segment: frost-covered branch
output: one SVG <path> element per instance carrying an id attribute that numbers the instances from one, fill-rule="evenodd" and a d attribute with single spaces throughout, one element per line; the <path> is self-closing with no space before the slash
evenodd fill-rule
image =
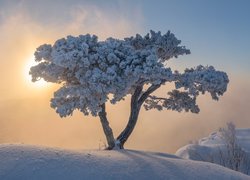
<path id="1" fill-rule="evenodd" d="M 176 38 L 174 34 L 169 31 L 165 34 L 163 36 L 159 30 L 159 32 L 155 32 L 151 30 L 146 36 L 142 37 L 142 36 L 138 34 L 134 37 L 129 38 L 125 38 L 125 41 L 127 41 L 131 43 L 135 48 L 139 50 L 150 49 L 154 49 L 154 51 L 156 51 L 158 58 L 163 62 L 168 60 L 171 58 L 176 57 L 176 59 L 179 55 L 190 54 L 190 50 L 185 48 L 185 46 L 179 46 L 181 42 L 181 41 Z"/>
<path id="2" fill-rule="evenodd" d="M 178 90 L 174 90 L 168 93 L 169 97 L 164 98 L 160 98 L 155 96 L 149 96 L 145 103 L 144 107 L 148 110 L 154 108 L 160 110 L 164 108 L 178 111 L 179 112 L 183 110 L 187 112 L 190 111 L 194 113 L 198 113 L 200 111 L 198 106 L 196 103 L 196 98 L 200 92 L 203 94 L 206 92 L 209 92 L 214 100 L 218 100 L 218 96 L 221 96 L 226 91 L 229 80 L 226 73 L 220 71 L 216 71 L 212 66 L 204 67 L 200 65 L 196 68 L 186 69 L 184 73 L 174 72 L 174 81 L 177 89 L 184 88 L 185 91 L 182 92 Z"/>
<path id="3" fill-rule="evenodd" d="M 177 89 L 182 88 L 182 87 L 186 90 L 188 90 L 189 94 L 195 96 L 199 95 L 200 91 L 203 95 L 206 92 L 210 93 L 212 97 L 212 99 L 217 100 L 220 98 L 217 96 L 222 96 L 227 89 L 227 84 L 230 82 L 226 73 L 221 71 L 216 71 L 213 66 L 206 66 L 206 67 L 199 65 L 198 67 L 189 69 L 186 69 L 184 73 L 182 74 L 178 72 L 175 73 L 175 84 Z"/>
<path id="4" fill-rule="evenodd" d="M 181 92 L 177 90 L 172 90 L 174 91 L 168 92 L 169 97 L 163 98 L 162 97 L 150 96 L 148 98 L 145 102 L 144 106 L 146 110 L 154 109 L 161 110 L 164 108 L 169 109 L 167 110 L 172 110 L 180 112 L 183 110 L 187 111 L 186 112 L 190 111 L 193 113 L 197 113 L 200 111 L 198 106 L 196 103 L 196 98 L 191 96 L 186 92 Z"/>
<path id="5" fill-rule="evenodd" d="M 158 84 L 162 81 L 168 82 L 173 81 L 174 77 L 170 68 L 166 67 L 163 61 L 167 60 L 171 57 L 177 57 L 184 54 L 188 54 L 191 52 L 183 46 L 179 46 L 180 42 L 172 33 L 168 32 L 164 35 L 152 31 L 143 38 L 139 35 L 121 40 L 110 38 L 104 41 L 99 41 L 96 35 L 81 35 L 77 37 L 70 36 L 57 40 L 54 45 L 45 44 L 37 48 L 35 55 L 35 59 L 39 64 L 30 68 L 30 73 L 32 76 L 32 81 L 36 81 L 42 78 L 46 81 L 56 83 L 62 83 L 62 88 L 55 93 L 51 101 L 51 105 L 62 117 L 70 115 L 76 109 L 80 110 L 86 115 L 91 114 L 96 116 L 101 109 L 100 106 L 104 103 L 108 101 L 115 103 L 123 99 L 128 94 L 133 94 L 137 85 L 152 84 Z M 143 95 L 141 100 L 146 99 Z"/>

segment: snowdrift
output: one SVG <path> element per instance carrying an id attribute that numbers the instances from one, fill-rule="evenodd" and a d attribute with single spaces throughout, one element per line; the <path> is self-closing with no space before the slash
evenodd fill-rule
<path id="1" fill-rule="evenodd" d="M 220 131 L 212 133 L 207 137 L 201 139 L 196 143 L 187 145 L 179 149 L 175 154 L 180 157 L 187 159 L 203 161 L 210 162 L 222 165 L 229 168 L 239 171 L 249 175 L 250 173 L 250 129 L 236 129 L 235 132 L 237 143 L 241 149 L 234 149 L 230 148 L 226 142 L 224 141 Z"/>
<path id="2" fill-rule="evenodd" d="M 115 179 L 127 180 L 128 179 L 157 179 L 190 180 L 201 179 L 205 180 L 212 179 L 220 179 L 243 180 L 250 179 L 249 176 L 236 172 L 214 164 L 181 159 L 173 155 L 158 153 L 153 153 L 129 150 L 109 151 L 93 150 L 85 151 L 69 151 L 50 148 L 21 145 L 2 144 L 0 147 L 0 180 L 50 180 L 54 179 L 63 180 L 93 179 L 92 180 L 106 179 L 110 180 Z"/>

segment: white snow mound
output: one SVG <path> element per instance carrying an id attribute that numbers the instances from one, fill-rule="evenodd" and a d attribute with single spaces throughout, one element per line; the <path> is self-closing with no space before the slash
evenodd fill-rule
<path id="1" fill-rule="evenodd" d="M 18 145 L 2 144 L 0 147 L 0 179 L 5 180 L 79 180 L 87 179 L 94 180 L 105 179 L 109 180 L 116 179 L 124 180 L 131 179 L 137 179 L 150 180 L 154 179 L 191 180 L 217 180 L 215 179 L 224 180 L 245 180 L 250 179 L 250 177 L 214 164 L 181 159 L 173 155 L 158 153 L 153 153 L 129 150 L 109 151 L 95 150 L 73 151 L 23 145 Z"/>
<path id="2" fill-rule="evenodd" d="M 224 140 L 222 135 L 220 131 L 211 133 L 208 137 L 201 138 L 197 143 L 189 144 L 185 146 L 180 148 L 175 154 L 180 157 L 185 159 L 203 161 L 215 163 L 243 173 L 250 175 L 250 129 L 235 129 L 235 135 L 237 146 L 231 146 Z"/>
<path id="3" fill-rule="evenodd" d="M 207 137 L 200 139 L 197 143 L 193 144 L 189 144 L 177 150 L 176 155 L 183 158 L 188 159 L 195 159 L 200 160 L 202 159 L 199 159 L 207 155 L 211 156 L 220 149 L 223 150 L 225 146 L 225 143 L 222 138 L 220 132 L 213 132 Z M 236 129 L 236 137 L 238 142 L 241 147 L 246 153 L 250 153 L 250 129 Z M 201 156 L 203 156 L 202 157 L 198 157 Z"/>

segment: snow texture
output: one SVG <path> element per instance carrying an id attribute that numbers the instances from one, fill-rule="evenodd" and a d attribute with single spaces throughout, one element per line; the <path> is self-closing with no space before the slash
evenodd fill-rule
<path id="1" fill-rule="evenodd" d="M 64 180 L 79 180 L 86 179 L 101 180 L 106 179 L 110 180 L 115 179 L 125 180 L 130 179 L 137 179 L 150 180 L 155 179 L 159 180 L 163 179 L 176 180 L 218 180 L 245 180 L 250 179 L 248 176 L 242 174 L 214 164 L 181 159 L 173 155 L 158 153 L 153 153 L 129 150 L 111 151 L 92 150 L 86 151 L 70 151 L 48 148 L 23 145 L 16 145 L 2 144 L 0 147 L 0 179 L 3 180 L 53 180 L 57 179 Z"/>
<path id="2" fill-rule="evenodd" d="M 54 97 L 51 100 L 51 105 L 61 117 L 72 115 L 74 110 L 79 110 L 86 115 L 90 113 L 95 116 L 101 111 L 101 105 L 108 101 L 115 103 L 124 99 L 126 95 L 133 94 L 137 86 L 156 85 L 163 85 L 169 82 L 175 82 L 178 91 L 168 92 L 169 98 L 161 99 L 160 101 L 152 96 L 146 101 L 145 106 L 147 110 L 154 108 L 161 110 L 163 108 L 180 111 L 184 110 L 198 113 L 199 109 L 196 103 L 196 97 L 200 92 L 204 93 L 209 92 L 215 100 L 225 92 L 229 81 L 225 72 L 217 71 L 211 66 L 207 67 L 199 66 L 196 68 L 186 69 L 184 73 L 174 72 L 167 66 L 167 61 L 174 57 L 176 58 L 181 55 L 190 54 L 190 50 L 180 45 L 181 41 L 176 38 L 174 34 L 169 31 L 163 35 L 159 32 L 152 31 L 143 37 L 138 34 L 134 37 L 126 38 L 123 40 L 109 38 L 104 41 L 99 41 L 96 35 L 81 35 L 77 37 L 70 36 L 57 40 L 54 45 L 46 44 L 39 46 L 35 53 L 35 61 L 39 63 L 29 69 L 32 76 L 32 81 L 36 81 L 42 78 L 46 81 L 54 83 L 61 83 L 62 87 L 54 93 Z M 179 90 L 184 88 L 184 92 Z"/>
<path id="3" fill-rule="evenodd" d="M 180 157 L 187 159 L 202 161 L 210 162 L 222 165 L 229 168 L 242 172 L 246 174 L 250 175 L 250 129 L 236 129 L 235 133 L 236 137 L 236 140 L 234 140 L 232 148 L 232 144 L 228 144 L 223 136 L 221 131 L 211 133 L 209 136 L 201 139 L 196 143 L 187 145 L 179 149 L 175 154 Z M 233 139 L 229 139 L 230 141 Z"/>

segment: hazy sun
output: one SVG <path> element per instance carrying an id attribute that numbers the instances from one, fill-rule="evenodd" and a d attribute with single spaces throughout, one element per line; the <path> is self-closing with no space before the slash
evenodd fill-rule
<path id="1" fill-rule="evenodd" d="M 37 64 L 34 59 L 34 56 L 32 56 L 28 58 L 25 65 L 24 70 L 24 74 L 25 82 L 30 86 L 36 88 L 43 88 L 48 86 L 48 83 L 42 79 L 38 80 L 40 81 L 33 82 L 31 81 L 32 79 L 31 75 L 29 75 L 30 68 L 33 66 L 37 65 Z"/>

